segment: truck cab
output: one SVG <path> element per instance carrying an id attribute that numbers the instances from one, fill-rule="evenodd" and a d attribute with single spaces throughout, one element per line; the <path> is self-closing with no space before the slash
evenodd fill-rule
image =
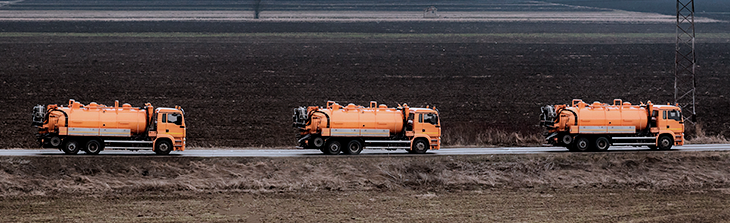
<path id="1" fill-rule="evenodd" d="M 658 135 L 665 135 L 670 136 L 673 140 L 674 145 L 684 145 L 684 122 L 683 117 L 681 113 L 681 109 L 677 106 L 665 105 L 655 105 L 652 107 L 651 126 L 651 132 Z M 657 142 L 660 144 L 663 142 Z"/>
<path id="2" fill-rule="evenodd" d="M 156 136 L 153 149 L 154 147 L 156 151 L 159 147 L 165 147 L 170 146 L 174 147 L 174 150 L 179 150 L 183 151 L 185 149 L 186 141 L 186 128 L 183 116 L 183 110 L 176 108 L 157 108 L 155 111 L 155 124 L 156 128 L 151 131 L 149 136 Z M 161 143 L 160 139 L 168 141 L 172 144 L 170 145 Z M 160 148 L 161 151 L 165 151 L 169 148 Z"/>
<path id="3" fill-rule="evenodd" d="M 431 109 L 411 109 L 408 118 L 408 122 L 409 126 L 406 130 L 406 135 L 411 137 L 415 143 L 415 139 L 421 138 L 427 140 L 430 149 L 440 149 L 440 138 L 441 134 L 440 121 L 438 111 Z"/>

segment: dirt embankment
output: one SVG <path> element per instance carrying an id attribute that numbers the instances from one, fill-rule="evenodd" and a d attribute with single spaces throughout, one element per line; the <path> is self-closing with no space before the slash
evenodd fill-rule
<path id="1" fill-rule="evenodd" d="M 730 153 L 724 152 L 700 153 L 676 152 L 652 153 L 611 152 L 598 154 L 583 154 L 567 153 L 517 156 L 509 155 L 492 155 L 461 157 L 438 156 L 380 157 L 363 156 L 357 157 L 267 158 L 198 158 L 176 157 L 28 157 L 0 158 L 0 194 L 4 196 L 25 195 L 104 194 L 135 194 L 141 192 L 161 192 L 166 193 L 185 192 L 263 192 L 366 191 L 391 191 L 410 190 L 443 191 L 467 191 L 494 188 L 532 188 L 536 189 L 587 188 L 664 190 L 692 190 L 699 189 L 730 190 L 730 171 L 727 167 L 730 163 Z"/>

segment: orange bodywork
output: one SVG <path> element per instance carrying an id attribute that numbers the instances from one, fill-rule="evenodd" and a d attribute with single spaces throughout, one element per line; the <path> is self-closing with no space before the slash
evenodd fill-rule
<path id="1" fill-rule="evenodd" d="M 128 104 L 124 104 L 120 107 L 118 106 L 110 107 L 92 102 L 88 105 L 83 105 L 77 101 L 70 100 L 68 107 L 53 105 L 47 105 L 49 111 L 48 120 L 41 129 L 41 133 L 52 133 L 56 132 L 62 135 L 69 135 L 68 128 L 75 128 L 114 129 L 121 129 L 130 130 L 123 133 L 118 133 L 114 135 L 110 133 L 106 134 L 110 136 L 124 136 L 128 137 L 132 135 L 144 133 L 147 127 L 147 124 L 152 117 L 152 106 L 149 104 L 145 105 L 148 109 L 135 108 Z M 106 135 L 98 132 L 78 132 L 82 135 Z"/>
<path id="2" fill-rule="evenodd" d="M 385 105 L 381 105 L 377 107 L 365 107 L 352 104 L 343 107 L 336 103 L 332 103 L 325 108 L 320 108 L 313 106 L 308 107 L 308 112 L 312 112 L 312 124 L 306 127 L 307 133 L 317 133 L 325 129 L 324 136 L 332 135 L 330 129 L 374 129 L 387 130 L 387 135 L 381 134 L 386 137 L 398 133 L 402 132 L 404 125 L 404 112 L 395 108 L 389 108 Z"/>
<path id="3" fill-rule="evenodd" d="M 304 148 L 312 148 L 310 141 L 317 139 L 331 140 L 359 139 L 367 144 L 371 140 L 394 140 L 412 142 L 416 139 L 424 140 L 430 149 L 439 149 L 441 140 L 440 120 L 438 118 L 438 111 L 434 108 L 411 108 L 405 104 L 396 108 L 390 107 L 372 102 L 368 107 L 351 104 L 342 106 L 330 100 L 325 107 L 314 106 L 304 107 L 295 110 L 295 125 L 298 129 L 300 146 Z"/>
<path id="4" fill-rule="evenodd" d="M 585 133 L 589 134 L 604 133 L 634 133 L 637 131 L 643 131 L 648 125 L 649 112 L 646 109 L 638 105 L 632 105 L 628 102 L 622 103 L 621 102 L 610 105 L 598 102 L 587 104 L 582 101 L 575 101 L 572 106 L 562 105 L 557 105 L 555 110 L 561 111 L 559 121 L 560 122 L 553 126 L 557 128 L 552 131 L 565 131 L 575 133 Z M 616 127 L 618 128 L 607 128 L 598 130 L 585 128 L 581 129 L 578 126 L 595 126 Z"/>
<path id="5" fill-rule="evenodd" d="M 547 128 L 546 141 L 554 145 L 571 146 L 572 141 L 576 140 L 582 136 L 594 140 L 602 137 L 607 139 L 606 143 L 611 144 L 615 142 L 620 145 L 648 145 L 644 140 L 654 140 L 650 146 L 658 146 L 660 138 L 664 136 L 670 139 L 665 141 L 665 147 L 668 140 L 671 145 L 684 145 L 684 127 L 680 107 L 671 105 L 654 105 L 650 101 L 645 104 L 634 105 L 616 98 L 612 104 L 596 102 L 588 104 L 579 99 L 574 99 L 571 105 L 557 105 L 543 107 L 543 113 L 541 117 L 541 125 Z M 619 142 L 621 139 L 628 142 Z"/>
<path id="6" fill-rule="evenodd" d="M 170 141 L 175 150 L 184 151 L 186 142 L 186 133 L 182 109 L 178 107 L 174 108 L 154 108 L 149 102 L 142 107 L 133 107 L 129 104 L 120 105 L 116 101 L 114 106 L 108 106 L 92 102 L 88 105 L 84 105 L 71 99 L 66 107 L 53 104 L 42 107 L 34 108 L 34 120 L 33 124 L 38 130 L 38 137 L 42 146 L 47 146 L 52 139 L 73 137 L 81 139 L 114 140 L 150 141 L 156 143 L 158 139 L 163 138 Z M 176 123 L 166 121 L 172 116 Z M 59 147 L 58 143 L 56 143 L 50 147 Z"/>

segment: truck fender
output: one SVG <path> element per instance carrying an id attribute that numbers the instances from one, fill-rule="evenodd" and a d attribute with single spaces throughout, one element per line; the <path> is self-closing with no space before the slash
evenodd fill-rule
<path id="1" fill-rule="evenodd" d="M 430 147 L 432 142 L 433 142 L 431 137 L 425 134 L 415 134 L 413 138 L 411 138 L 411 145 L 413 145 L 413 143 L 416 139 L 420 138 L 424 138 L 429 144 L 429 148 Z M 440 149 L 440 147 L 437 146 L 432 149 L 436 150 Z M 430 148 L 428 149 L 430 150 L 432 148 Z"/>
<path id="2" fill-rule="evenodd" d="M 153 144 L 153 148 L 156 148 L 157 144 L 160 140 L 166 139 L 170 141 L 172 143 L 173 147 L 173 150 L 177 150 L 174 146 L 175 145 L 174 142 L 175 142 L 174 137 L 168 134 L 158 134 L 156 139 L 155 139 Z"/>
<path id="3" fill-rule="evenodd" d="M 420 138 L 424 138 L 428 141 L 429 141 L 430 143 L 431 139 L 428 135 L 424 134 L 415 134 L 411 140 L 411 145 L 415 139 Z"/>
<path id="4" fill-rule="evenodd" d="M 657 134 L 656 141 L 655 139 L 655 144 L 659 145 L 659 138 L 663 135 L 667 135 L 671 137 L 674 142 L 675 146 L 677 143 L 676 137 L 673 131 L 667 130 L 660 130 Z M 682 143 L 684 139 L 682 137 Z"/>

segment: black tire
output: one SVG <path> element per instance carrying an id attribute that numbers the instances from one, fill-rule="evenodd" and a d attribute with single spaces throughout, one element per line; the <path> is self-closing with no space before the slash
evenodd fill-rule
<path id="1" fill-rule="evenodd" d="M 62 139 L 58 136 L 54 136 L 50 138 L 49 142 L 52 147 L 56 147 L 57 148 L 61 146 L 62 144 Z"/>
<path id="2" fill-rule="evenodd" d="M 674 143 L 674 140 L 669 136 L 664 135 L 659 137 L 658 144 L 657 146 L 659 150 L 670 150 Z"/>
<path id="3" fill-rule="evenodd" d="M 325 140 L 321 137 L 316 137 L 311 140 L 310 145 L 314 148 L 322 148 L 324 146 L 325 142 Z"/>
<path id="4" fill-rule="evenodd" d="M 171 142 L 167 140 L 159 140 L 157 144 L 155 146 L 154 152 L 159 155 L 166 155 L 170 153 L 173 149 L 173 146 Z"/>
<path id="5" fill-rule="evenodd" d="M 342 149 L 341 141 L 333 140 L 332 139 L 328 141 L 326 147 L 321 150 L 324 154 L 329 155 L 336 155 L 340 153 Z"/>
<path id="6" fill-rule="evenodd" d="M 62 150 L 65 154 L 72 155 L 77 154 L 79 151 L 81 147 L 79 142 L 77 140 L 73 139 L 66 139 L 63 145 Z"/>
<path id="7" fill-rule="evenodd" d="M 342 150 L 343 153 L 350 155 L 356 155 L 360 154 L 363 149 L 363 147 L 362 143 L 358 140 L 352 140 L 348 143 L 347 147 Z"/>
<path id="8" fill-rule="evenodd" d="M 94 140 L 92 139 L 87 142 L 85 147 L 84 148 L 85 153 L 87 154 L 94 155 L 99 154 L 100 151 L 103 150 L 103 146 L 98 140 Z"/>
<path id="9" fill-rule="evenodd" d="M 604 137 L 600 137 L 596 139 L 594 143 L 594 148 L 596 148 L 596 151 L 607 151 L 610 146 L 610 142 L 609 142 L 608 138 Z"/>
<path id="10" fill-rule="evenodd" d="M 424 139 L 417 139 L 415 140 L 414 140 L 411 151 L 413 153 L 419 154 L 423 154 L 427 152 L 430 148 L 429 142 Z"/>
<path id="11" fill-rule="evenodd" d="M 560 141 L 559 143 L 566 146 L 569 146 L 573 144 L 573 140 L 574 138 L 570 135 L 562 135 L 564 136 L 560 137 Z"/>
<path id="12" fill-rule="evenodd" d="M 573 147 L 575 152 L 585 152 L 590 150 L 591 146 L 591 142 L 588 138 L 584 137 L 578 137 L 576 141 L 575 140 L 574 145 Z"/>

